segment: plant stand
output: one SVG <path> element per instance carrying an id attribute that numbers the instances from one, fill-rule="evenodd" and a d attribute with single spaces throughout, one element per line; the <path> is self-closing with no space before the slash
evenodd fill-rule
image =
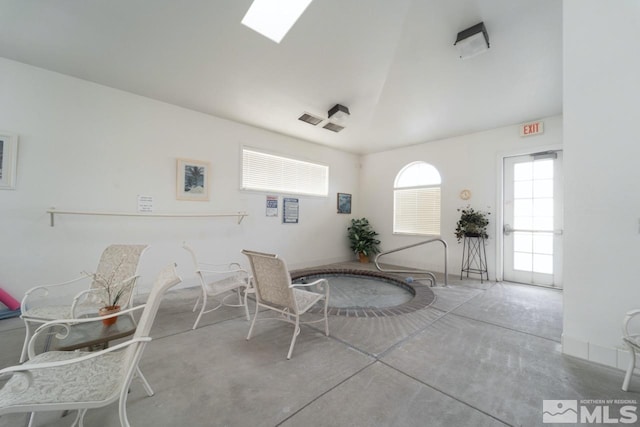
<path id="1" fill-rule="evenodd" d="M 484 276 L 486 273 L 486 280 L 489 280 L 487 265 L 485 242 L 484 237 L 480 236 L 466 236 L 465 234 L 463 242 L 463 253 L 460 279 L 464 278 L 462 274 L 466 272 L 466 277 L 469 278 L 469 273 L 480 274 L 481 283 L 483 283 Z"/>

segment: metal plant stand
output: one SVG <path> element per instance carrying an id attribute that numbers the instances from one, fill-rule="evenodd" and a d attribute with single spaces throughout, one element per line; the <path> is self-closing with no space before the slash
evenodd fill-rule
<path id="1" fill-rule="evenodd" d="M 469 277 L 469 273 L 480 274 L 481 283 L 483 283 L 484 276 L 486 273 L 486 280 L 489 280 L 487 265 L 485 242 L 484 237 L 480 236 L 469 236 L 465 235 L 463 242 L 463 253 L 461 273 L 461 280 L 465 271 L 467 279 Z"/>

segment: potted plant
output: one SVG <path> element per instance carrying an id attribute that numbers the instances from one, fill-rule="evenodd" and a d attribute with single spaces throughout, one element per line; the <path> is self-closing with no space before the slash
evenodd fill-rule
<path id="1" fill-rule="evenodd" d="M 459 243 L 463 237 L 477 237 L 488 238 L 487 229 L 489 222 L 488 216 L 491 212 L 477 211 L 468 205 L 466 207 L 457 209 L 461 214 L 456 226 L 455 234 Z"/>
<path id="2" fill-rule="evenodd" d="M 359 257 L 360 262 L 367 263 L 369 262 L 369 257 L 375 255 L 380 252 L 380 240 L 377 239 L 378 233 L 373 230 L 369 222 L 365 217 L 360 219 L 352 219 L 350 228 L 348 226 L 348 236 L 350 243 L 350 247 Z"/>
<path id="3" fill-rule="evenodd" d="M 116 280 L 117 274 L 125 259 L 123 258 L 119 264 L 114 268 L 109 276 L 105 276 L 99 273 L 85 273 L 93 278 L 94 282 L 94 286 L 98 293 L 97 297 L 100 298 L 100 303 L 102 306 L 98 311 L 100 317 L 119 312 L 121 308 L 119 304 L 122 295 L 135 283 L 130 280 L 123 282 Z M 115 316 L 110 318 L 101 320 L 106 327 L 115 323 L 119 317 Z"/>

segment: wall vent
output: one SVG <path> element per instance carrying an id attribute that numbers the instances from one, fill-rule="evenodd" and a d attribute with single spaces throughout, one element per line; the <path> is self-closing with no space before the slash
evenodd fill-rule
<path id="1" fill-rule="evenodd" d="M 342 126 L 329 122 L 322 127 L 324 128 L 334 132 L 339 132 L 344 129 L 344 126 Z"/>
<path id="2" fill-rule="evenodd" d="M 320 118 L 312 115 L 308 113 L 304 113 L 297 119 L 315 126 L 322 122 L 323 119 Z"/>

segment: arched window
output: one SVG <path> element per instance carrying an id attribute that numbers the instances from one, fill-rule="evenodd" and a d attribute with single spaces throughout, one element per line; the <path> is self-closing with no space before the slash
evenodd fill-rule
<path id="1" fill-rule="evenodd" d="M 425 162 L 419 161 L 408 164 L 397 174 L 394 185 L 394 224 L 393 229 L 394 233 L 428 235 L 440 235 L 441 178 L 437 168 Z"/>

